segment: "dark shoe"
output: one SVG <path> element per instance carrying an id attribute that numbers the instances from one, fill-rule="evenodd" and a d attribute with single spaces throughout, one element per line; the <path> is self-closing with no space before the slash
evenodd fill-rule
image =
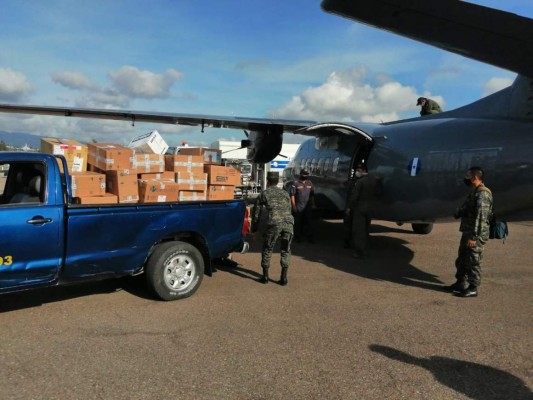
<path id="1" fill-rule="evenodd" d="M 365 258 L 364 254 L 361 253 L 357 253 L 357 252 L 353 254 L 352 253 L 352 257 L 358 259 L 363 259 Z"/>
<path id="2" fill-rule="evenodd" d="M 268 269 L 263 268 L 263 276 L 261 277 L 259 281 L 264 284 L 267 284 L 269 282 L 269 278 Z"/>
<path id="3" fill-rule="evenodd" d="M 462 297 L 477 297 L 478 293 L 477 288 L 474 286 L 470 285 L 467 289 L 465 289 L 457 294 L 457 296 Z"/>
<path id="4" fill-rule="evenodd" d="M 279 284 L 283 286 L 287 285 L 288 282 L 287 277 L 287 272 L 288 268 L 282 268 Z"/>
<path id="5" fill-rule="evenodd" d="M 453 293 L 458 293 L 462 292 L 466 289 L 466 285 L 464 283 L 460 282 L 455 282 L 454 284 L 447 286 L 444 287 L 444 289 Z"/>

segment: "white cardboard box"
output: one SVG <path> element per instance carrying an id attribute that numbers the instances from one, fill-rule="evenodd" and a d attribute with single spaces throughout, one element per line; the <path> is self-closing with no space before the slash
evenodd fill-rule
<path id="1" fill-rule="evenodd" d="M 136 137 L 129 143 L 128 147 L 134 148 L 136 152 L 140 153 L 151 154 L 149 153 L 158 154 L 165 154 L 169 147 L 165 141 L 161 136 L 157 130 L 155 130 L 145 134 Z"/>

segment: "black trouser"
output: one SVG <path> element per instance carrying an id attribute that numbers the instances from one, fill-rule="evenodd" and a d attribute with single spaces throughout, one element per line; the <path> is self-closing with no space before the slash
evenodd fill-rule
<path id="1" fill-rule="evenodd" d="M 314 237 L 312 227 L 312 211 L 311 207 L 307 206 L 301 211 L 297 211 L 294 215 L 294 235 L 296 239 L 300 240 L 304 236 L 311 241 Z"/>

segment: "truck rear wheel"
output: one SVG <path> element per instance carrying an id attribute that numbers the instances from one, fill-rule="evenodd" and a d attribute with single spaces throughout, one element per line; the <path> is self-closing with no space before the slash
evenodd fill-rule
<path id="1" fill-rule="evenodd" d="M 150 257 L 146 265 L 146 275 L 148 284 L 158 297 L 164 300 L 175 300 L 191 296 L 199 287 L 203 278 L 204 272 L 204 263 L 203 258 L 199 250 L 191 244 L 184 242 L 177 241 L 175 242 L 168 242 L 158 245 Z"/>

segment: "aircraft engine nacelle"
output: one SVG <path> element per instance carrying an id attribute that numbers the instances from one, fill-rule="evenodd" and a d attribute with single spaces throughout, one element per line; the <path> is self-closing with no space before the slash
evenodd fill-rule
<path id="1" fill-rule="evenodd" d="M 247 159 L 253 163 L 261 163 L 261 164 L 269 162 L 275 158 L 280 152 L 282 147 L 283 129 L 281 126 L 274 125 L 267 130 L 255 131 L 252 130 L 249 134 L 247 140 L 241 140 L 241 146 L 247 148 Z"/>

